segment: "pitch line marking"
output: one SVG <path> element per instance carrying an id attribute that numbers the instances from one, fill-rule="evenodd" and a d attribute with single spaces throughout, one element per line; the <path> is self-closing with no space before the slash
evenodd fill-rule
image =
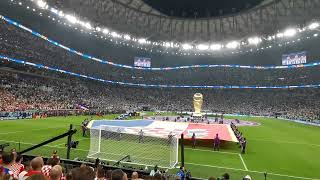
<path id="1" fill-rule="evenodd" d="M 248 169 L 245 163 L 241 154 L 238 154 L 241 160 L 244 167 L 247 172 L 248 170 Z"/>
<path id="2" fill-rule="evenodd" d="M 56 126 L 58 127 L 43 128 L 25 130 L 26 131 L 16 131 L 10 132 L 0 133 L 0 135 L 3 135 L 12 134 L 25 132 L 36 131 L 46 130 L 58 128 L 65 128 L 65 126 Z"/>
<path id="3" fill-rule="evenodd" d="M 254 173 L 259 173 L 263 174 L 264 172 L 257 171 L 251 170 L 245 170 L 236 168 L 224 167 L 219 166 L 207 165 L 192 163 L 185 162 L 185 164 L 195 165 L 198 166 L 209 167 L 221 169 L 226 169 L 238 171 L 242 171 Z M 320 179 L 311 178 L 305 177 L 294 176 L 282 174 L 273 173 L 271 172 L 266 172 L 270 175 L 285 177 L 288 177 L 297 179 L 314 180 L 320 180 Z"/>
<path id="4" fill-rule="evenodd" d="M 214 153 L 229 154 L 237 155 L 240 153 L 229 152 L 217 151 L 202 149 L 197 149 L 189 148 L 185 148 L 185 149 L 197 151 L 211 152 Z"/>
<path id="5" fill-rule="evenodd" d="M 303 145 L 316 146 L 320 147 L 320 144 L 304 143 L 297 142 L 287 141 L 275 141 L 267 139 L 251 139 L 249 140 L 258 141 L 263 141 L 267 142 L 280 143 L 295 144 Z"/>

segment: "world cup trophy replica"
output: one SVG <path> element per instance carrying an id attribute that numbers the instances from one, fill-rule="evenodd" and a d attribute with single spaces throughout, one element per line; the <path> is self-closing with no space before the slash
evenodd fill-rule
<path id="1" fill-rule="evenodd" d="M 201 110 L 203 102 L 203 95 L 200 93 L 195 93 L 193 97 L 194 112 L 193 115 L 194 118 L 202 118 Z"/>

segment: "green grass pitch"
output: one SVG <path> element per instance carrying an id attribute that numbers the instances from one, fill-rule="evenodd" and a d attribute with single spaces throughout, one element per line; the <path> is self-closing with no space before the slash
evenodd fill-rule
<path id="1" fill-rule="evenodd" d="M 268 180 L 310 179 L 320 179 L 320 127 L 310 126 L 287 121 L 265 118 L 253 118 L 244 117 L 239 119 L 261 122 L 261 126 L 255 127 L 240 127 L 248 142 L 248 147 L 247 154 L 243 155 L 239 155 L 239 148 L 235 145 L 230 145 L 221 150 L 221 152 L 214 152 L 208 148 L 198 148 L 194 150 L 186 146 L 185 155 L 186 169 L 189 169 L 194 177 L 207 178 L 211 176 L 217 177 L 226 172 L 230 174 L 232 179 L 240 179 L 248 174 L 254 179 L 264 179 L 263 172 L 268 172 Z M 69 117 L 55 117 L 43 119 L 0 121 L 0 143 L 9 142 L 10 146 L 7 150 L 14 147 L 18 150 L 22 150 L 49 138 L 67 131 L 70 124 L 74 124 L 78 131 L 72 138 L 80 141 L 78 148 L 71 151 L 71 158 L 79 157 L 83 158 L 87 156 L 90 142 L 88 138 L 83 138 L 81 134 L 80 123 L 87 117 L 83 116 L 71 116 Z M 52 150 L 57 150 L 61 158 L 65 158 L 66 154 L 66 147 L 65 149 L 66 137 L 64 139 L 54 142 L 45 147 L 29 152 L 29 154 L 45 156 L 51 156 Z M 104 119 L 112 119 L 118 115 L 104 116 Z M 125 142 L 123 146 L 128 146 Z M 174 172 L 178 170 L 170 170 Z M 99 119 L 95 116 L 94 119 Z"/>

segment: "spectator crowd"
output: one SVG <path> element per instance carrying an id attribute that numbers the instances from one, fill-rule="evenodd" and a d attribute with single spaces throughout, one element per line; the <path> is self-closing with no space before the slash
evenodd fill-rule
<path id="1" fill-rule="evenodd" d="M 90 109 L 104 112 L 121 111 L 140 111 L 143 107 L 147 107 L 151 110 L 156 111 L 193 111 L 193 94 L 198 92 L 202 93 L 204 97 L 203 110 L 228 114 L 256 115 L 269 116 L 280 116 L 293 119 L 318 120 L 320 112 L 319 108 L 320 102 L 319 100 L 320 96 L 319 89 L 294 89 L 272 90 L 217 90 L 183 89 L 136 88 L 132 87 L 108 85 L 91 81 L 84 81 L 79 79 L 67 77 L 52 77 L 49 73 L 46 77 L 42 74 L 38 75 L 35 70 L 32 75 L 6 71 L 0 71 L 0 112 L 8 112 L 32 110 L 38 110 L 45 111 L 67 109 L 76 109 L 79 104 L 84 104 Z"/>

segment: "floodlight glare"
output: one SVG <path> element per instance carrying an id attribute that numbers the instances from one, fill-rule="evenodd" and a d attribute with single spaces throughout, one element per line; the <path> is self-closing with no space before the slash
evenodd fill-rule
<path id="1" fill-rule="evenodd" d="M 290 37 L 294 36 L 297 32 L 297 30 L 295 29 L 288 29 L 286 30 L 285 30 L 283 34 L 285 35 L 283 36 Z"/>
<path id="2" fill-rule="evenodd" d="M 172 47 L 172 43 L 168 42 L 164 42 L 163 45 L 166 47 Z"/>
<path id="3" fill-rule="evenodd" d="M 42 1 L 43 0 L 38 0 L 37 3 L 38 6 L 42 9 L 46 9 L 48 7 L 46 2 Z"/>
<path id="4" fill-rule="evenodd" d="M 138 38 L 138 43 L 143 44 L 147 43 L 147 40 L 143 38 L 139 39 Z"/>
<path id="5" fill-rule="evenodd" d="M 203 51 L 203 50 L 207 50 L 209 47 L 209 45 L 205 44 L 199 44 L 198 46 L 197 44 L 197 49 Z"/>
<path id="6" fill-rule="evenodd" d="M 308 26 L 310 30 L 311 29 L 312 30 L 318 28 L 319 27 L 319 23 L 315 22 L 313 23 L 312 23 Z"/>
<path id="7" fill-rule="evenodd" d="M 211 46 L 210 44 L 210 49 L 213 50 L 219 50 L 223 47 L 222 46 L 221 44 L 212 44 Z"/>
<path id="8" fill-rule="evenodd" d="M 65 14 L 61 11 L 57 14 L 61 17 L 65 16 L 63 15 Z"/>
<path id="9" fill-rule="evenodd" d="M 101 28 L 99 27 L 94 28 L 96 29 L 96 31 L 100 32 L 101 30 Z"/>
<path id="10" fill-rule="evenodd" d="M 85 23 L 85 27 L 88 29 L 91 29 L 93 27 L 89 24 L 91 23 Z"/>
<path id="11" fill-rule="evenodd" d="M 124 39 L 129 40 L 131 39 L 130 35 L 127 34 L 123 36 Z"/>
<path id="12" fill-rule="evenodd" d="M 75 17 L 71 15 L 66 15 L 65 17 L 69 22 L 73 23 L 73 24 L 77 22 L 77 21 L 76 17 Z"/>
<path id="13" fill-rule="evenodd" d="M 285 35 L 283 33 L 279 33 L 275 36 L 278 38 L 281 38 Z"/>
<path id="14" fill-rule="evenodd" d="M 188 44 L 183 44 L 182 47 L 184 50 L 188 50 L 192 49 L 192 45 Z"/>
<path id="15" fill-rule="evenodd" d="M 259 44 L 261 42 L 261 38 L 259 37 L 250 37 L 252 38 L 248 38 L 249 45 L 250 44 L 256 45 Z"/>
<path id="16" fill-rule="evenodd" d="M 225 46 L 230 49 L 234 49 L 238 47 L 239 46 L 239 42 L 235 41 L 231 41 L 233 42 L 230 42 Z"/>
<path id="17" fill-rule="evenodd" d="M 111 32 L 111 36 L 114 37 L 120 37 L 120 35 L 119 34 L 115 32 Z"/>
<path id="18" fill-rule="evenodd" d="M 109 30 L 107 29 L 103 29 L 103 31 L 101 31 L 105 34 L 108 34 L 109 32 Z"/>

